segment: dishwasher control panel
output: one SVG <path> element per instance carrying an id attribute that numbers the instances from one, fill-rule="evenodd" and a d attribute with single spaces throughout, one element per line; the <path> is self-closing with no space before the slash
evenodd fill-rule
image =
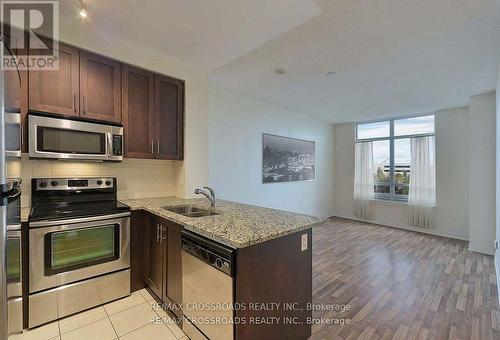
<path id="1" fill-rule="evenodd" d="M 189 233 L 190 234 L 183 233 L 182 240 L 182 250 L 187 253 L 195 257 L 218 270 L 230 276 L 234 275 L 233 266 L 233 257 L 234 249 L 229 248 L 213 241 L 207 239 L 195 234 Z"/>

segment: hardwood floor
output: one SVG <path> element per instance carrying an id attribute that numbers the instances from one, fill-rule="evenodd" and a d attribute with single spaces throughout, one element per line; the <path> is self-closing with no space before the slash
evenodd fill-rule
<path id="1" fill-rule="evenodd" d="M 313 325 L 313 339 L 500 339 L 500 313 L 493 257 L 468 251 L 467 242 L 341 219 L 335 219 L 323 226 L 313 229 L 313 304 L 329 304 L 338 308 L 344 304 L 350 306 L 350 311 L 313 311 L 313 318 L 351 320 L 349 325 Z"/>

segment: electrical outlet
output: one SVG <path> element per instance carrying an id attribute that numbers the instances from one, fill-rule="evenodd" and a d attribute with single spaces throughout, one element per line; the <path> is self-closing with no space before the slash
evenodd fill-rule
<path id="1" fill-rule="evenodd" d="M 308 249 L 308 236 L 307 234 L 303 234 L 302 236 L 301 234 L 301 251 L 304 251 Z"/>

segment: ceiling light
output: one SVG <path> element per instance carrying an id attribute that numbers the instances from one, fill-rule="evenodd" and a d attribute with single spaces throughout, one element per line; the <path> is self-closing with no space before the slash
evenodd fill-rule
<path id="1" fill-rule="evenodd" d="M 83 0 L 80 0 L 80 9 L 79 13 L 80 17 L 85 18 L 87 18 L 88 14 L 86 8 L 83 3 Z"/>
<path id="2" fill-rule="evenodd" d="M 278 75 L 285 75 L 287 71 L 285 70 L 287 69 L 281 68 L 276 68 L 275 70 L 274 68 L 274 73 Z"/>

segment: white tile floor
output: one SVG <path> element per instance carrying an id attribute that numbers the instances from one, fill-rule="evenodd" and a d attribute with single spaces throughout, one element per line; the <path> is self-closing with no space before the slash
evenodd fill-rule
<path id="1" fill-rule="evenodd" d="M 31 330 L 26 330 L 21 334 L 12 335 L 8 340 L 85 340 L 89 339 L 110 340 L 116 339 L 139 340 L 189 340 L 178 326 L 156 302 L 146 289 L 133 293 L 128 297 L 110 303 L 51 323 Z"/>

